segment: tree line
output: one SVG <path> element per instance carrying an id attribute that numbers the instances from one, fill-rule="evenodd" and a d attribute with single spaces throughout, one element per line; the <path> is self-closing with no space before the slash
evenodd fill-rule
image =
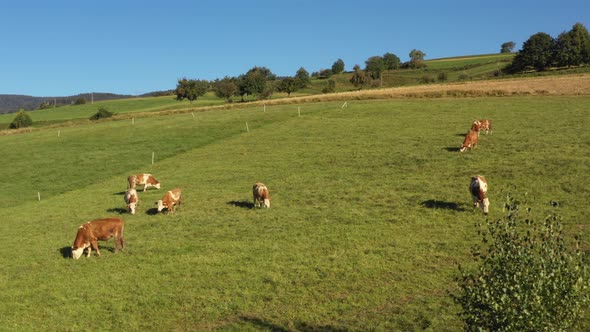
<path id="1" fill-rule="evenodd" d="M 258 99 L 268 99 L 275 91 L 287 93 L 288 97 L 292 93 L 308 87 L 311 81 L 311 77 L 325 79 L 325 85 L 321 92 L 326 93 L 334 92 L 336 88 L 336 82 L 329 78 L 333 75 L 343 73 L 346 65 L 342 59 L 337 59 L 329 69 L 322 69 L 310 75 L 306 69 L 302 67 L 291 77 L 278 78 L 269 68 L 255 66 L 246 73 L 236 77 L 226 77 L 212 81 L 182 78 L 177 81 L 177 85 L 174 91 L 178 100 L 186 99 L 192 102 L 211 90 L 215 93 L 217 97 L 232 103 L 234 97 L 240 97 L 242 102 L 246 96 L 253 96 Z M 361 69 L 360 65 L 355 65 L 353 69 L 353 75 L 350 81 L 357 88 L 374 85 L 381 82 L 381 76 L 384 71 L 402 68 L 415 69 L 425 67 L 424 61 L 425 53 L 415 49 L 410 52 L 410 61 L 403 63 L 397 55 L 390 53 L 386 53 L 382 56 L 372 56 L 365 61 L 365 68 Z"/>
<path id="2" fill-rule="evenodd" d="M 517 73 L 529 71 L 543 71 L 552 68 L 570 68 L 576 66 L 586 65 L 590 64 L 590 34 L 584 25 L 580 23 L 576 23 L 571 30 L 560 34 L 557 38 L 553 38 L 548 34 L 543 32 L 539 32 L 531 36 L 524 43 L 522 48 L 516 55 L 511 65 L 506 68 L 508 73 Z"/>

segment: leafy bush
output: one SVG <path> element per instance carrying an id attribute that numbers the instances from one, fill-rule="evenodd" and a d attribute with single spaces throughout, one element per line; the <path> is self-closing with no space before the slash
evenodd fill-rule
<path id="1" fill-rule="evenodd" d="M 86 99 L 84 97 L 80 97 L 76 99 L 74 103 L 76 105 L 82 105 L 87 103 Z"/>
<path id="2" fill-rule="evenodd" d="M 44 101 L 40 104 L 39 109 L 46 109 L 55 107 L 56 106 L 52 103 L 48 101 Z"/>
<path id="3" fill-rule="evenodd" d="M 573 254 L 569 249 L 563 234 L 559 218 L 554 215 L 547 217 L 544 222 L 539 224 L 528 218 L 531 209 L 526 209 L 526 217 L 523 223 L 519 215 L 519 204 L 508 194 L 505 206 L 506 216 L 502 219 L 495 221 L 487 221 L 486 225 L 478 224 L 478 233 L 482 238 L 483 244 L 488 246 L 486 250 L 473 249 L 473 255 L 478 264 L 476 271 L 470 271 L 459 266 L 461 275 L 457 280 L 460 290 L 460 295 L 454 298 L 462 307 L 461 315 L 468 331 L 561 331 L 570 329 L 576 324 L 588 302 L 588 275 L 584 261 L 584 253 L 579 249 L 580 241 L 577 237 Z"/>
<path id="4" fill-rule="evenodd" d="M 109 111 L 104 107 L 99 107 L 98 112 L 90 117 L 90 120 L 98 120 L 104 118 L 108 118 L 113 116 L 113 113 Z"/>
<path id="5" fill-rule="evenodd" d="M 433 83 L 435 82 L 434 78 L 433 78 L 429 75 L 423 75 L 421 79 L 420 78 L 420 83 L 428 84 L 429 83 Z"/>
<path id="6" fill-rule="evenodd" d="M 28 113 L 27 114 L 24 110 L 20 110 L 16 115 L 13 121 L 9 126 L 9 128 L 14 129 L 22 128 L 31 126 L 32 124 L 32 120 Z"/>
<path id="7" fill-rule="evenodd" d="M 333 79 L 328 79 L 326 82 L 326 86 L 322 89 L 322 93 L 331 93 L 335 92 L 336 83 L 335 82 Z"/>

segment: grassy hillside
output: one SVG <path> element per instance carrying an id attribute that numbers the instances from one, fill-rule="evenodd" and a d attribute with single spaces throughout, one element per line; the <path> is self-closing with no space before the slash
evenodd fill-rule
<path id="1" fill-rule="evenodd" d="M 477 241 L 474 224 L 485 217 L 471 208 L 467 187 L 471 174 L 485 174 L 490 184 L 491 218 L 501 218 L 503 196 L 510 191 L 522 199 L 526 192 L 537 221 L 554 211 L 563 216 L 568 238 L 579 232 L 585 235 L 584 248 L 590 250 L 586 188 L 590 185 L 590 133 L 571 128 L 586 128 L 589 120 L 590 96 L 383 100 L 364 101 L 350 100 L 343 110 L 341 102 L 272 106 L 220 111 L 141 118 L 133 125 L 127 120 L 63 128 L 59 138 L 53 128 L 0 138 L 0 154 L 7 158 L 1 211 L 0 236 L 3 248 L 0 257 L 0 329 L 7 330 L 328 330 L 458 331 L 462 327 L 450 294 L 455 291 L 456 263 L 470 263 L 469 247 Z M 93 218 L 116 215 L 126 219 L 127 252 L 114 255 L 112 241 L 101 244 L 103 256 L 73 260 L 65 258 L 79 225 Z M 126 175 L 138 172 L 152 172 L 162 183 L 163 189 L 140 193 L 140 212 L 132 217 L 122 212 Z M 490 118 L 494 120 L 494 135 L 483 135 L 478 149 L 461 154 L 456 151 L 473 119 Z M 185 204 L 173 215 L 153 214 L 154 202 L 168 189 L 179 186 L 184 190 Z M 271 210 L 251 210 L 251 185 L 256 181 L 266 182 L 272 194 Z M 547 203 L 551 200 L 562 202 L 558 209 Z M 590 329 L 588 319 L 581 330 Z M 154 151 L 157 163 L 150 163 Z"/>
<path id="2" fill-rule="evenodd" d="M 493 78 L 498 70 L 503 68 L 510 63 L 515 54 L 491 54 L 487 55 L 482 55 L 425 60 L 426 68 L 417 70 L 407 69 L 388 70 L 383 73 L 383 82 L 382 87 L 393 87 L 424 84 L 426 78 L 430 82 L 439 81 L 439 74 L 446 73 L 446 82 L 467 81 Z M 341 92 L 348 91 L 357 89 L 349 81 L 351 77 L 352 73 L 349 72 L 331 76 L 336 83 L 336 91 Z M 325 79 L 313 79 L 311 87 L 302 91 L 302 93 L 320 93 L 325 86 Z M 359 64 L 362 68 L 365 64 Z"/>
<path id="3" fill-rule="evenodd" d="M 132 112 L 144 112 L 159 111 L 169 109 L 182 109 L 194 107 L 209 106 L 222 104 L 225 102 L 215 97 L 214 93 L 209 93 L 190 104 L 187 100 L 179 101 L 173 96 L 133 98 L 107 101 L 96 102 L 92 104 L 74 105 L 33 111 L 29 112 L 35 126 L 38 127 L 57 122 L 62 122 L 66 120 L 87 119 L 98 111 L 98 107 L 105 107 L 110 111 L 118 114 L 122 114 Z M 15 114 L 5 114 L 0 116 L 0 124 L 10 124 L 14 118 Z"/>

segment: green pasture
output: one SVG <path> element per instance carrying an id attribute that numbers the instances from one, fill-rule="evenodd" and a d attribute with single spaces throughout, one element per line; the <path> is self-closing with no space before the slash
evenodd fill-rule
<path id="1" fill-rule="evenodd" d="M 105 101 L 90 103 L 79 105 L 64 106 L 28 112 L 33 120 L 33 125 L 38 127 L 49 123 L 60 122 L 77 119 L 87 119 L 96 113 L 100 107 L 104 107 L 108 110 L 116 114 L 136 112 L 145 112 L 160 111 L 172 109 L 187 109 L 197 107 L 220 105 L 225 103 L 210 92 L 195 101 L 191 104 L 188 100 L 178 101 L 175 96 L 170 96 L 135 98 Z M 15 114 L 4 114 L 0 116 L 0 124 L 8 124 L 12 122 L 14 118 Z"/>
<path id="2" fill-rule="evenodd" d="M 502 217 L 502 200 L 508 192 L 528 202 L 536 221 L 551 213 L 561 214 L 568 239 L 581 232 L 585 251 L 590 250 L 588 195 L 590 164 L 590 137 L 589 96 L 555 97 L 548 96 L 444 99 L 348 101 L 307 104 L 223 110 L 153 117 L 75 125 L 60 130 L 49 128 L 23 134 L 0 136 L 0 154 L 5 159 L 0 229 L 0 330 L 80 330 L 365 331 L 457 331 L 463 328 L 450 294 L 456 291 L 457 263 L 470 266 L 470 247 L 479 242 L 474 223 L 486 218 L 472 207 L 468 187 L 471 174 L 485 174 L 490 186 L 490 219 Z M 126 252 L 113 254 L 114 241 L 101 242 L 102 256 L 83 257 L 76 261 L 67 257 L 79 225 L 91 219 L 115 215 L 125 219 Z M 137 215 L 125 214 L 123 198 L 127 174 L 150 172 L 162 182 L 162 189 L 140 192 L 140 206 Z M 458 149 L 473 119 L 493 119 L 493 135 L 482 134 L 477 149 L 459 154 Z M 183 189 L 184 203 L 174 215 L 154 214 L 154 202 L 175 186 Z M 251 185 L 260 180 L 270 188 L 271 209 L 252 209 Z M 588 316 L 579 330 L 590 330 Z M 550 205 L 550 200 L 561 202 L 557 208 Z"/>

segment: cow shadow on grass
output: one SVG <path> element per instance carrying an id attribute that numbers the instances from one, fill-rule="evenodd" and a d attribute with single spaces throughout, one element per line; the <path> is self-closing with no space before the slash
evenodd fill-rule
<path id="1" fill-rule="evenodd" d="M 447 150 L 445 151 L 452 152 L 458 152 L 460 151 L 460 147 L 447 147 L 443 149 Z"/>
<path id="2" fill-rule="evenodd" d="M 113 193 L 113 195 L 119 195 L 120 196 L 125 194 L 126 192 L 127 191 L 123 191 L 119 192 Z"/>
<path id="3" fill-rule="evenodd" d="M 70 246 L 65 246 L 67 247 L 60 248 L 59 251 L 63 258 L 71 258 L 72 256 L 72 250 Z"/>
<path id="4" fill-rule="evenodd" d="M 129 211 L 125 208 L 109 208 L 111 209 L 107 209 L 106 212 L 111 213 L 124 214 L 128 212 Z"/>
<path id="5" fill-rule="evenodd" d="M 257 317 L 251 317 L 243 316 L 239 318 L 243 321 L 243 322 L 253 326 L 258 329 L 276 332 L 285 332 L 293 330 L 265 320 Z M 347 328 L 328 325 L 323 325 L 317 326 L 313 325 L 303 322 L 296 322 L 296 330 L 304 332 L 344 332 L 349 331 Z"/>
<path id="6" fill-rule="evenodd" d="M 158 214 L 158 209 L 156 208 L 151 208 L 145 211 L 147 212 L 144 212 L 148 215 L 152 215 L 151 216 Z"/>
<path id="7" fill-rule="evenodd" d="M 231 205 L 236 207 L 252 209 L 254 208 L 254 203 L 247 201 L 231 201 L 226 203 L 229 205 Z"/>
<path id="8" fill-rule="evenodd" d="M 453 202 L 449 202 L 437 200 L 434 200 L 430 199 L 432 200 L 427 200 L 422 202 L 421 205 L 427 208 L 434 209 L 445 209 L 457 211 L 466 211 L 464 207 L 463 208 L 460 204 Z"/>

